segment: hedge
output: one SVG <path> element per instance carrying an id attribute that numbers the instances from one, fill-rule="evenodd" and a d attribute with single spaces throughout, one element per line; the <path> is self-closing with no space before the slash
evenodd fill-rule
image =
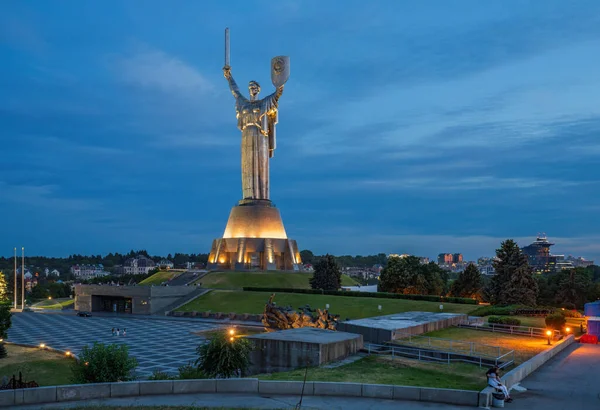
<path id="1" fill-rule="evenodd" d="M 469 298 L 449 297 L 430 295 L 401 294 L 382 292 L 369 292 L 347 291 L 330 291 L 314 289 L 275 288 L 247 287 L 243 287 L 243 291 L 269 292 L 280 293 L 294 293 L 309 294 L 330 295 L 339 296 L 362 297 L 393 299 L 419 300 L 424 301 L 449 303 L 478 305 L 478 300 Z"/>
<path id="2" fill-rule="evenodd" d="M 493 315 L 498 316 L 511 316 L 516 315 L 527 316 L 534 315 L 545 316 L 554 312 L 554 309 L 550 307 L 538 307 L 536 308 L 519 305 L 497 306 L 493 306 L 481 306 L 469 314 L 473 316 L 489 316 Z"/>
<path id="3" fill-rule="evenodd" d="M 493 324 L 498 324 L 514 326 L 518 326 L 522 325 L 520 320 L 516 318 L 508 317 L 490 316 L 488 319 L 488 323 Z"/>

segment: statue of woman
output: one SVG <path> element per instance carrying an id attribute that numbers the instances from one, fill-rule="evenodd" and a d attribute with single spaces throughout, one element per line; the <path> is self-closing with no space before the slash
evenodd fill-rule
<path id="1" fill-rule="evenodd" d="M 231 91 L 236 100 L 236 116 L 238 120 L 238 128 L 242 131 L 241 152 L 241 163 L 243 199 L 254 199 L 269 200 L 269 160 L 273 155 L 275 147 L 275 125 L 278 119 L 278 101 L 283 91 L 283 85 L 279 86 L 274 93 L 261 100 L 257 98 L 261 87 L 256 81 L 249 81 L 249 88 L 250 100 L 243 96 L 231 74 L 231 67 L 226 65 L 223 69 L 224 76 L 228 81 Z"/>

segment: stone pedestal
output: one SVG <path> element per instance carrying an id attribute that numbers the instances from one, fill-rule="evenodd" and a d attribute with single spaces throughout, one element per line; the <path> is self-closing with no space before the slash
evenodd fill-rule
<path id="1" fill-rule="evenodd" d="M 260 270 L 299 270 L 301 263 L 300 255 L 295 240 L 288 239 L 279 210 L 268 200 L 243 200 L 232 208 L 223 237 L 214 240 L 208 260 L 208 269 L 233 270 L 237 271 Z"/>

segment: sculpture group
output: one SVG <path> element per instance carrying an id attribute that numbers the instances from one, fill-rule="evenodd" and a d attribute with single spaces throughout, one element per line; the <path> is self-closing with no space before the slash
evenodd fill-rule
<path id="1" fill-rule="evenodd" d="M 308 305 L 299 309 L 298 313 L 289 306 L 285 307 L 278 307 L 273 301 L 275 294 L 272 294 L 265 307 L 262 322 L 265 327 L 270 330 L 280 330 L 307 327 L 319 328 L 323 329 L 336 330 L 339 319 L 339 315 L 332 315 L 326 310 L 316 309 L 316 315 L 314 315 L 315 311 Z"/>

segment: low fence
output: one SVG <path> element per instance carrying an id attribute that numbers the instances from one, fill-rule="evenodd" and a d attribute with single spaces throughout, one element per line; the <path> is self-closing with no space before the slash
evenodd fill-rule
<path id="1" fill-rule="evenodd" d="M 0 391 L 0 406 L 13 407 L 17 405 L 25 405 L 88 400 L 156 395 L 212 393 L 240 393 L 261 395 L 316 396 L 336 396 L 373 398 L 441 403 L 465 406 L 477 406 L 481 399 L 480 392 L 473 391 L 405 386 L 328 382 L 274 381 L 266 381 L 248 378 L 244 379 L 169 380 L 163 381 L 142 381 L 42 387 L 36 388 Z"/>
<path id="2" fill-rule="evenodd" d="M 514 351 L 508 351 L 497 356 L 489 356 L 463 353 L 454 351 L 446 351 L 408 346 L 397 346 L 390 344 L 385 345 L 371 344 L 367 344 L 364 349 L 369 355 L 373 354 L 390 356 L 393 360 L 396 357 L 405 357 L 422 361 L 435 362 L 449 364 L 455 362 L 469 363 L 477 365 L 481 367 L 495 365 L 501 368 L 507 368 L 515 363 L 515 358 Z"/>
<path id="3" fill-rule="evenodd" d="M 547 338 L 548 336 L 546 333 L 549 329 L 533 327 L 517 326 L 498 324 L 486 324 L 480 325 L 463 323 L 458 325 L 458 327 L 484 331 L 495 332 L 510 334 L 533 337 Z M 562 335 L 559 330 L 552 330 L 552 339 L 559 339 Z"/>
<path id="4" fill-rule="evenodd" d="M 395 344 L 409 345 L 427 349 L 433 349 L 464 354 L 496 358 L 514 351 L 497 346 L 473 342 L 433 337 L 428 336 L 405 334 L 401 334 L 394 341 Z"/>

